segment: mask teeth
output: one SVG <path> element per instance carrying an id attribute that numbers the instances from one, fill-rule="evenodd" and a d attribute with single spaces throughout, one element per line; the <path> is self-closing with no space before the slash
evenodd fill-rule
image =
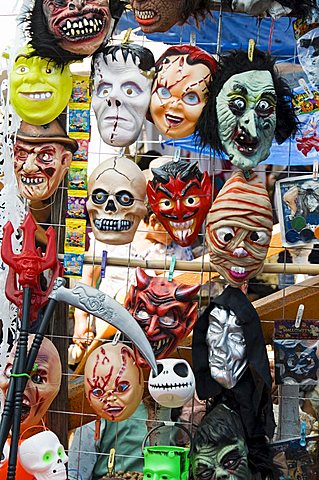
<path id="1" fill-rule="evenodd" d="M 95 219 L 94 222 L 95 226 L 98 230 L 105 231 L 126 231 L 130 229 L 132 225 L 132 222 L 128 220 L 124 220 L 102 219 Z"/>
<path id="2" fill-rule="evenodd" d="M 74 21 L 67 20 L 66 24 L 62 25 L 62 32 L 68 37 L 73 37 L 73 38 L 86 36 L 95 35 L 101 31 L 103 27 L 103 20 L 96 18 L 92 19 L 88 19 L 84 17 L 82 21 L 82 19 Z"/>

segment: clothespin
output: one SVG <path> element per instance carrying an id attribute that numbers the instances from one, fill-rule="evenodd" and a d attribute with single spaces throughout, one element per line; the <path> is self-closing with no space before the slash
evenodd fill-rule
<path id="1" fill-rule="evenodd" d="M 105 250 L 103 250 L 102 255 L 101 268 L 101 272 L 100 274 L 101 278 L 105 278 L 105 272 L 107 261 L 107 251 Z"/>
<path id="2" fill-rule="evenodd" d="M 125 33 L 122 43 L 123 44 L 131 43 L 130 42 L 130 36 L 132 32 L 132 28 L 128 28 Z"/>
<path id="3" fill-rule="evenodd" d="M 300 426 L 300 440 L 299 442 L 300 446 L 305 447 L 306 447 L 306 421 L 304 420 L 302 420 Z"/>
<path id="4" fill-rule="evenodd" d="M 298 309 L 295 321 L 295 327 L 298 328 L 300 327 L 304 311 L 304 305 L 302 304 L 300 304 L 298 308 Z"/>
<path id="5" fill-rule="evenodd" d="M 190 34 L 190 46 L 196 46 L 196 32 L 194 31 L 193 30 Z"/>
<path id="6" fill-rule="evenodd" d="M 118 344 L 121 334 L 121 332 L 119 329 L 114 336 L 113 340 L 112 341 L 112 345 L 115 346 Z"/>
<path id="7" fill-rule="evenodd" d="M 173 160 L 174 162 L 178 162 L 180 160 L 181 154 L 181 147 L 176 147 L 174 154 Z"/>
<path id="8" fill-rule="evenodd" d="M 318 180 L 318 174 L 319 168 L 319 164 L 317 159 L 316 158 L 313 162 L 313 180 Z"/>
<path id="9" fill-rule="evenodd" d="M 248 58 L 251 63 L 253 60 L 255 45 L 255 41 L 252 39 L 250 39 L 248 45 Z"/>
<path id="10" fill-rule="evenodd" d="M 176 263 L 176 257 L 177 256 L 173 255 L 171 261 L 169 271 L 168 277 L 168 281 L 171 282 L 173 279 L 173 275 Z"/>
<path id="11" fill-rule="evenodd" d="M 108 462 L 108 475 L 111 476 L 112 476 L 114 468 L 115 460 L 115 448 L 111 448 L 110 450 Z"/>
<path id="12" fill-rule="evenodd" d="M 304 78 L 300 78 L 298 82 L 301 87 L 303 88 L 307 95 L 310 99 L 314 98 L 314 96 L 313 92 L 309 87 Z"/>

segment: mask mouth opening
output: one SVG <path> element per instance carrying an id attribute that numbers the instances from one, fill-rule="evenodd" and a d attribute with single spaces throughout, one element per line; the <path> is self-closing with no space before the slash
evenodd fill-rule
<path id="1" fill-rule="evenodd" d="M 258 148 L 259 144 L 259 143 L 257 139 L 252 137 L 243 130 L 239 129 L 234 138 L 234 141 L 236 145 L 239 152 L 246 156 L 251 156 L 255 154 Z"/>

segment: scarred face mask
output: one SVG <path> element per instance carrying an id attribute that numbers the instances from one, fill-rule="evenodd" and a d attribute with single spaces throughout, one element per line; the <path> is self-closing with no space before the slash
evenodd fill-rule
<path id="1" fill-rule="evenodd" d="M 150 108 L 150 112 L 153 122 L 161 133 L 171 138 L 177 139 L 185 137 L 194 133 L 196 124 L 207 100 L 208 88 L 212 75 L 216 68 L 216 62 L 211 56 L 198 47 L 186 46 L 170 47 L 160 58 L 156 63 L 157 73 L 153 84 Z"/>
<path id="2" fill-rule="evenodd" d="M 96 116 L 99 132 L 104 142 L 112 146 L 122 147 L 130 145 L 136 141 L 140 133 L 150 101 L 151 89 L 155 63 L 153 55 L 148 49 L 138 45 L 119 45 L 106 48 L 94 58 L 94 89 L 92 99 L 92 106 Z"/>
<path id="3" fill-rule="evenodd" d="M 113 422 L 119 422 L 125 420 L 133 414 L 141 401 L 144 389 L 144 380 L 142 370 L 137 366 L 134 353 L 130 347 L 119 342 L 117 345 L 105 344 L 94 350 L 88 358 L 85 367 L 85 378 L 84 383 L 86 396 L 90 404 L 96 413 L 101 417 Z"/>
<path id="4" fill-rule="evenodd" d="M 149 202 L 154 212 L 169 234 L 179 245 L 184 246 L 191 245 L 196 239 L 211 205 L 212 195 L 212 187 L 210 178 L 207 172 L 201 173 L 196 164 L 181 160 L 177 162 L 172 161 L 167 163 L 160 168 L 152 169 L 153 177 L 152 181 L 148 181 L 147 190 Z"/>
<path id="5" fill-rule="evenodd" d="M 125 306 L 138 323 L 143 330 L 151 345 L 156 359 L 161 359 L 166 357 L 175 349 L 179 342 L 189 334 L 193 327 L 197 318 L 197 302 L 194 301 L 194 297 L 199 290 L 200 285 L 190 286 L 178 283 L 174 281 L 170 282 L 164 278 L 148 276 L 139 266 L 136 270 L 137 286 L 131 286 L 129 291 L 125 300 Z M 138 365 L 144 368 L 148 368 L 148 365 L 135 347 L 133 347 Z"/>
<path id="6" fill-rule="evenodd" d="M 220 273 L 229 284 L 235 287 L 239 287 L 247 280 L 256 276 L 262 270 L 264 261 L 266 257 L 272 233 L 272 209 L 268 194 L 264 186 L 254 172 L 247 181 L 242 171 L 236 171 L 225 184 L 217 196 L 207 217 L 206 234 L 206 239 L 212 264 L 216 271 Z"/>
<path id="7" fill-rule="evenodd" d="M 232 164 L 243 169 L 251 169 L 269 156 L 276 126 L 276 92 L 270 71 L 259 71 L 255 70 L 234 75 L 225 82 L 216 99 L 216 106 L 218 125 L 218 132 L 221 143 Z"/>
<path id="8" fill-rule="evenodd" d="M 76 54 L 91 55 L 99 48 L 110 29 L 111 23 L 111 18 L 108 0 L 43 0 L 43 11 L 46 18 L 49 30 L 57 40 L 60 47 L 65 50 Z"/>
<path id="9" fill-rule="evenodd" d="M 88 181 L 88 200 L 86 205 L 93 233 L 96 239 L 102 242 L 113 245 L 130 243 L 132 241 L 140 220 L 145 216 L 147 211 L 144 204 L 144 200 L 146 193 L 146 180 L 140 168 L 133 162 L 125 157 L 113 157 L 100 164 L 91 174 Z"/>

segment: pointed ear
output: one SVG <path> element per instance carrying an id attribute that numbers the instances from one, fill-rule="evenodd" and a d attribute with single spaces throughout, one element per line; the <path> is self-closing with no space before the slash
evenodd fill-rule
<path id="1" fill-rule="evenodd" d="M 67 167 L 67 169 L 70 165 L 72 160 L 72 152 L 70 151 L 65 151 L 65 152 L 62 157 L 62 165 Z"/>
<path id="2" fill-rule="evenodd" d="M 157 222 L 158 224 L 158 220 L 155 214 L 153 212 L 150 216 L 149 220 L 149 224 L 153 230 L 156 224 Z"/>

